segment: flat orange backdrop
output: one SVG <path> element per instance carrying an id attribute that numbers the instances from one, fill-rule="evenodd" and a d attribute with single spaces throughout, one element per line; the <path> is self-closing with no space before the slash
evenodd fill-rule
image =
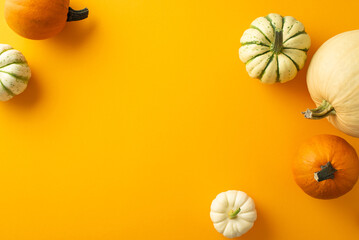
<path id="1" fill-rule="evenodd" d="M 0 104 L 1 157 L 0 162 L 0 240 L 74 240 L 155 239 L 217 240 L 226 239 L 214 230 L 209 216 L 210 204 L 218 193 L 232 189 L 245 191 L 255 200 L 259 218 L 252 229 L 241 240 L 276 240 L 333 239 L 350 240 L 359 238 L 359 183 L 350 193 L 336 200 L 324 201 L 310 198 L 296 185 L 291 175 L 290 162 L 300 142 L 314 135 L 324 133 L 340 135 L 359 150 L 359 140 L 342 134 L 326 120 L 312 121 L 304 119 L 300 112 L 314 105 L 307 91 L 305 79 L 308 63 L 294 80 L 286 84 L 264 85 L 248 76 L 244 64 L 237 58 L 241 34 L 255 18 L 272 12 L 292 16 L 303 22 L 312 40 L 308 61 L 323 42 L 338 33 L 359 28 L 358 16 L 359 2 L 355 1 L 321 1 L 306 0 L 284 4 L 280 1 L 150 0 L 73 0 L 71 6 L 76 9 L 87 6 L 90 10 L 89 20 L 69 24 L 62 33 L 50 40 L 38 41 L 24 39 L 9 29 L 3 17 L 3 0 L 0 21 L 1 43 L 10 44 L 24 53 L 33 71 L 33 76 L 26 91 L 12 100 Z"/>

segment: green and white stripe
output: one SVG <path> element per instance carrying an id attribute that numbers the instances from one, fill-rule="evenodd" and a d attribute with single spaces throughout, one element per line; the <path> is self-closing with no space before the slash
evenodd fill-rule
<path id="1" fill-rule="evenodd" d="M 5 101 L 9 100 L 16 95 L 20 94 L 26 89 L 28 82 L 31 76 L 31 71 L 29 67 L 25 58 L 22 53 L 14 49 L 10 46 L 6 44 L 0 44 L 0 101 Z"/>
<path id="2" fill-rule="evenodd" d="M 239 51 L 240 60 L 246 64 L 246 69 L 250 77 L 259 79 L 264 83 L 286 82 L 293 79 L 299 70 L 303 68 L 307 57 L 307 52 L 310 46 L 311 42 L 310 38 L 306 32 L 302 23 L 290 16 L 283 17 L 278 14 L 271 13 L 265 17 L 259 17 L 252 22 L 250 28 L 245 31 L 240 41 L 242 45 Z"/>

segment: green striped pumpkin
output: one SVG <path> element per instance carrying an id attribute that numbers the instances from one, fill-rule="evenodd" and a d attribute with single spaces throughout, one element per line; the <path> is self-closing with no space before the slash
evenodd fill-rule
<path id="1" fill-rule="evenodd" d="M 13 49 L 10 45 L 4 44 L 0 44 L 0 101 L 5 101 L 9 100 L 13 97 L 23 92 L 26 88 L 29 80 L 31 76 L 31 71 L 23 54 L 17 50 Z"/>
<path id="2" fill-rule="evenodd" d="M 260 17 L 254 20 L 249 28 L 244 33 L 240 41 L 242 45 L 239 50 L 239 54 L 240 60 L 246 64 L 246 69 L 250 77 L 259 79 L 264 83 L 274 83 L 278 82 L 283 83 L 293 79 L 299 70 L 303 68 L 307 57 L 307 52 L 311 44 L 310 38 L 306 32 L 302 23 L 290 16 L 281 17 L 281 15 L 272 13 L 264 17 Z"/>

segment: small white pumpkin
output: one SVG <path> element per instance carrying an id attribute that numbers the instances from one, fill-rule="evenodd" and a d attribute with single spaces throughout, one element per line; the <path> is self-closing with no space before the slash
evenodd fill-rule
<path id="1" fill-rule="evenodd" d="M 306 118 L 313 119 L 319 119 L 327 117 L 330 122 L 338 129 L 347 134 L 355 137 L 359 137 L 359 29 L 353 31 L 345 32 L 335 36 L 325 42 L 314 55 L 309 66 L 307 74 L 307 83 L 310 94 L 317 107 L 316 109 L 309 109 L 304 113 Z"/>
<path id="2" fill-rule="evenodd" d="M 257 217 L 254 201 L 245 193 L 241 191 L 230 190 L 230 191 L 220 193 L 212 202 L 210 216 L 215 228 L 218 232 L 223 234 L 225 237 L 230 238 L 238 237 L 242 235 L 252 228 L 253 224 Z"/>
<path id="3" fill-rule="evenodd" d="M 23 54 L 17 50 L 13 49 L 10 45 L 4 44 L 0 44 L 0 101 L 5 101 L 9 100 L 13 97 L 23 92 L 26 88 L 29 80 L 31 76 L 31 71 Z"/>
<path id="4" fill-rule="evenodd" d="M 250 77 L 260 79 L 261 82 L 270 84 L 278 82 L 283 83 L 293 79 L 299 70 L 303 68 L 307 57 L 307 52 L 311 45 L 311 41 L 302 23 L 290 16 L 283 17 L 278 14 L 271 13 L 265 17 L 259 17 L 252 22 L 250 28 L 245 31 L 240 41 L 242 45 L 239 50 L 239 54 L 240 60 L 246 64 L 246 69 Z"/>

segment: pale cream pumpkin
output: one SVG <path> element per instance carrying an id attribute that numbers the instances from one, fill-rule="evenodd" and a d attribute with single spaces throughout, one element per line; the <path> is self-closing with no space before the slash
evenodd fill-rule
<path id="1" fill-rule="evenodd" d="M 23 54 L 17 50 L 13 49 L 10 45 L 4 44 L 0 44 L 0 101 L 6 101 L 19 94 L 23 92 L 26 88 L 29 80 L 31 76 L 31 71 Z"/>
<path id="2" fill-rule="evenodd" d="M 241 191 L 230 190 L 230 191 L 220 193 L 212 202 L 210 216 L 216 230 L 221 233 L 226 237 L 231 238 L 238 237 L 242 235 L 252 228 L 253 224 L 257 217 L 257 213 L 255 207 L 254 200 L 245 193 Z"/>
<path id="3" fill-rule="evenodd" d="M 303 68 L 307 57 L 307 52 L 311 44 L 310 38 L 306 32 L 302 23 L 290 16 L 283 17 L 278 14 L 271 13 L 265 17 L 259 17 L 253 21 L 250 28 L 245 31 L 240 41 L 242 45 L 239 50 L 239 54 L 240 60 L 246 64 L 246 69 L 250 77 L 259 79 L 264 83 L 274 83 L 278 82 L 283 83 L 293 79 L 299 70 Z"/>
<path id="4" fill-rule="evenodd" d="M 309 109 L 304 113 L 306 118 L 313 119 L 319 119 L 327 117 L 330 122 L 338 129 L 347 134 L 355 137 L 359 137 L 359 43 L 359 29 L 353 31 L 345 32 L 335 36 L 324 43 L 314 55 L 309 66 L 307 77 L 307 83 L 310 94 L 317 107 L 316 109 Z"/>

